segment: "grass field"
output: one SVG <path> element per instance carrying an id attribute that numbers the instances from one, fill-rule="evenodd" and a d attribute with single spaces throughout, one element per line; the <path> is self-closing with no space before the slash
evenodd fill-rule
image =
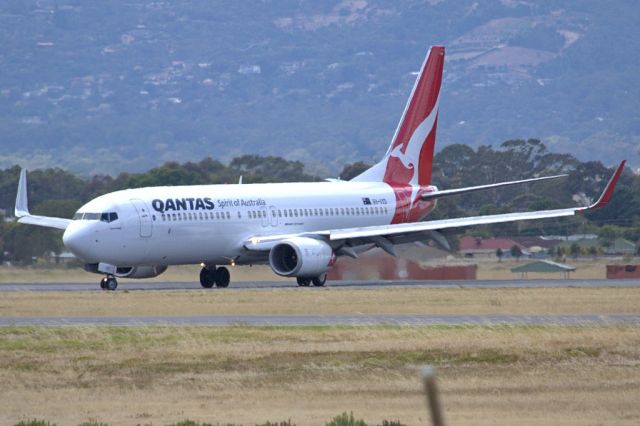
<path id="1" fill-rule="evenodd" d="M 439 368 L 443 400 L 449 425 L 591 425 L 606 424 L 637 425 L 640 417 L 640 335 L 635 327 L 312 327 L 262 328 L 239 326 L 228 328 L 182 328 L 162 327 L 140 328 L 0 328 L 0 424 L 12 424 L 21 418 L 44 417 L 61 425 L 76 424 L 91 418 L 115 424 L 163 424 L 187 418 L 214 422 L 235 422 L 249 425 L 264 421 L 290 419 L 300 425 L 320 425 L 339 412 L 350 411 L 373 424 L 384 419 L 398 419 L 410 425 L 426 424 L 427 414 L 417 369 L 427 362 Z"/>
<path id="2" fill-rule="evenodd" d="M 115 425 L 163 425 L 188 418 L 208 422 L 252 424 L 290 419 L 298 425 L 321 425 L 338 413 L 349 411 L 373 424 L 396 418 L 408 425 L 426 424 L 428 420 L 418 369 L 427 362 L 438 367 L 446 418 L 449 425 L 636 425 L 640 423 L 640 329 L 636 326 L 556 326 L 442 326 L 420 327 L 399 326 L 349 327 L 24 327 L 0 328 L 0 424 L 11 425 L 22 419 L 42 417 L 63 426 L 93 419 Z M 393 289 L 291 288 L 230 291 L 221 290 L 102 292 L 0 292 L 0 316 L 63 316 L 267 314 L 634 314 L 640 313 L 640 288 Z"/>

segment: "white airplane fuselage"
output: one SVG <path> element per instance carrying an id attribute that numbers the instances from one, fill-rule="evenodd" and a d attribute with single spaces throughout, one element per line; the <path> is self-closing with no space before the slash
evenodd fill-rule
<path id="1" fill-rule="evenodd" d="M 267 257 L 262 253 L 252 253 L 243 248 L 244 243 L 254 235 L 273 235 L 309 233 L 326 230 L 391 224 L 397 205 L 394 190 L 386 183 L 338 181 L 334 182 L 151 187 L 118 191 L 98 197 L 81 207 L 63 237 L 64 244 L 75 255 L 87 263 L 103 262 L 123 267 L 137 265 L 169 265 L 203 263 L 210 264 L 251 264 L 267 262 Z M 117 214 L 117 219 L 109 221 L 109 214 Z"/>

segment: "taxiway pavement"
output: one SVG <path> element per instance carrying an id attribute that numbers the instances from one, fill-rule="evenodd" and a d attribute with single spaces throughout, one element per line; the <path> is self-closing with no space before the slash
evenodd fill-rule
<path id="1" fill-rule="evenodd" d="M 341 289 L 339 288 L 358 289 L 401 288 L 502 288 L 587 287 L 640 287 L 640 280 L 574 279 L 523 280 L 515 279 L 513 280 L 474 280 L 428 281 L 329 281 L 324 288 Z M 0 283 L 0 292 L 19 291 L 102 291 L 97 281 L 89 283 Z M 132 291 L 203 290 L 199 283 L 193 282 L 155 282 L 135 281 L 133 282 L 120 282 L 117 291 L 127 290 Z M 251 289 L 261 289 L 298 288 L 296 281 L 289 281 L 232 282 L 228 288 L 222 289 L 213 288 L 206 291 L 231 291 Z M 302 291 L 307 291 L 315 288 L 313 287 L 299 289 Z"/>

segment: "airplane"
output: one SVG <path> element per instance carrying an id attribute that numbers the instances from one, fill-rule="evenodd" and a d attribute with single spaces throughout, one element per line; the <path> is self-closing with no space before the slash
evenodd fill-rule
<path id="1" fill-rule="evenodd" d="M 381 161 L 349 181 L 333 180 L 310 183 L 286 183 L 149 187 L 117 191 L 100 196 L 83 205 L 71 219 L 32 215 L 28 210 L 26 169 L 21 170 L 14 213 L 20 223 L 62 229 L 64 246 L 85 264 L 85 270 L 104 275 L 100 283 L 101 289 L 116 290 L 118 277 L 147 278 L 162 274 L 170 265 L 201 264 L 200 281 L 203 288 L 228 287 L 231 274 L 226 266 L 268 264 L 277 275 L 296 278 L 299 287 L 324 286 L 329 270 L 340 256 L 358 257 L 359 253 L 377 247 L 393 255 L 395 244 L 433 240 L 444 248 L 449 246 L 440 231 L 451 228 L 525 220 L 570 216 L 605 206 L 609 201 L 626 162 L 620 163 L 598 200 L 590 206 L 437 220 L 425 220 L 440 198 L 514 185 L 558 178 L 566 175 L 540 177 L 454 189 L 440 189 L 431 183 L 431 179 L 445 52 L 444 46 L 433 46 L 427 54 L 388 149 Z"/>

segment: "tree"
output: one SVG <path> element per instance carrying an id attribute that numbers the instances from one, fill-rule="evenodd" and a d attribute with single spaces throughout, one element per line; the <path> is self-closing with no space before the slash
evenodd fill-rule
<path id="1" fill-rule="evenodd" d="M 520 258 L 523 254 L 523 253 L 520 247 L 516 244 L 515 244 L 511 247 L 510 252 L 511 256 L 516 258 L 516 259 L 518 262 Z"/>
<path id="2" fill-rule="evenodd" d="M 342 171 L 338 177 L 342 180 L 349 180 L 356 176 L 358 176 L 372 166 L 361 161 L 357 162 L 345 165 Z"/>
<path id="3" fill-rule="evenodd" d="M 580 246 L 575 242 L 571 244 L 570 248 L 570 252 L 573 258 L 575 259 L 579 256 L 581 249 L 580 251 Z"/>
<path id="4" fill-rule="evenodd" d="M 500 263 L 504 254 L 502 249 L 501 248 L 497 248 L 496 253 L 496 257 L 498 257 L 499 261 Z"/>
<path id="5" fill-rule="evenodd" d="M 598 250 L 596 246 L 594 245 L 593 245 L 589 247 L 589 253 L 593 258 L 595 260 L 598 254 Z"/>

